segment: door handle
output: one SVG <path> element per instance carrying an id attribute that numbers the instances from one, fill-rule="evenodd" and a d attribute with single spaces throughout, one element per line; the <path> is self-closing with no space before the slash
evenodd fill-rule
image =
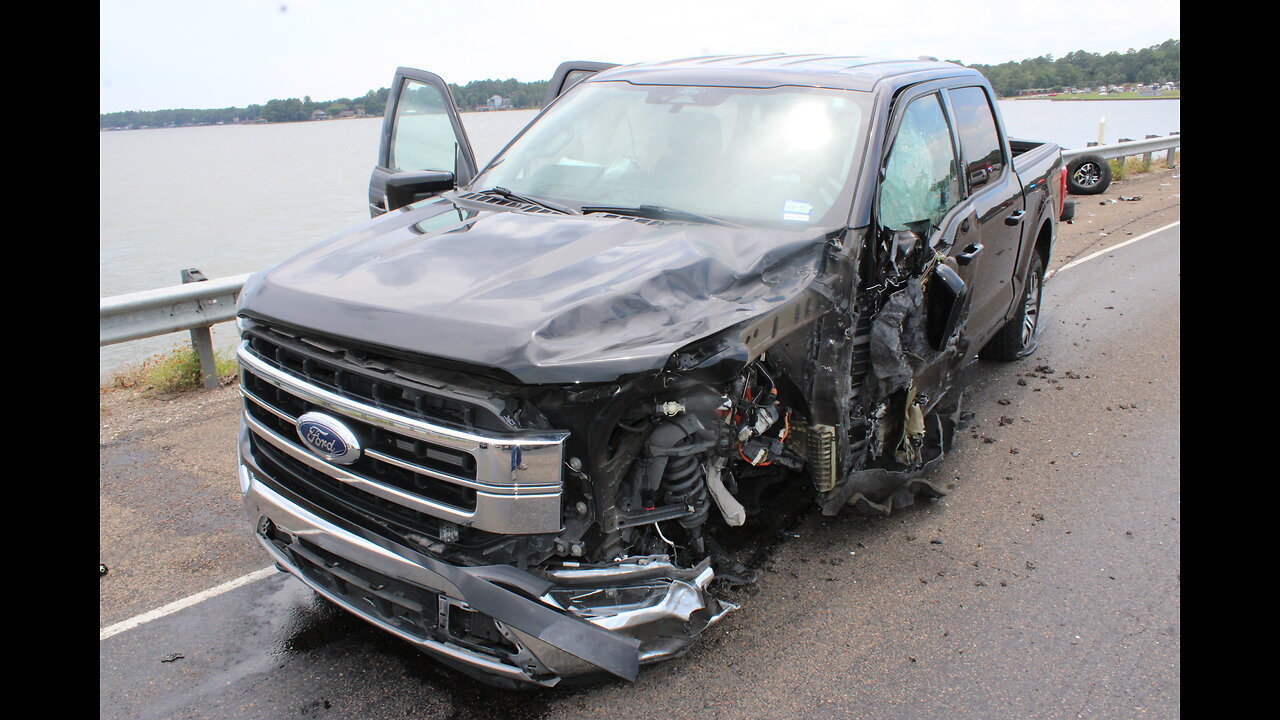
<path id="1" fill-rule="evenodd" d="M 1022 220 L 1025 214 L 1025 210 L 1018 210 L 1005 218 L 1004 223 L 1009 226 L 1015 226 Z"/>
<path id="2" fill-rule="evenodd" d="M 983 249 L 985 247 L 980 243 L 973 243 L 965 248 L 964 251 L 955 258 L 957 263 L 962 266 L 966 266 L 970 264 Z"/>

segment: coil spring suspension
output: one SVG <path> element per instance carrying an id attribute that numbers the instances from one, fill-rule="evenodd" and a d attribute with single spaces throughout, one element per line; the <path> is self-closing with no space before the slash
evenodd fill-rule
<path id="1" fill-rule="evenodd" d="M 675 457 L 670 458 L 663 474 L 663 486 L 665 490 L 665 501 L 669 504 L 683 503 L 687 508 L 692 508 L 692 514 L 681 517 L 678 521 L 681 526 L 688 530 L 700 527 L 708 517 L 710 507 L 704 469 L 699 457 L 695 456 Z"/>
<path id="2" fill-rule="evenodd" d="M 641 507 L 645 510 L 653 510 L 660 495 L 665 505 L 675 505 L 683 508 L 686 514 L 674 518 L 686 532 L 690 546 L 697 555 L 703 555 L 705 547 L 701 532 L 710 510 L 710 499 L 701 458 L 714 442 L 714 436 L 703 428 L 696 416 L 685 414 L 671 420 L 660 423 L 646 439 L 644 456 L 638 470 L 643 482 L 640 491 Z"/>

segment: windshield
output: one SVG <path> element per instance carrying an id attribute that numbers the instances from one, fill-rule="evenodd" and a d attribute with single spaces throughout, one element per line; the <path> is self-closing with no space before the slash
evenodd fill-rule
<path id="1" fill-rule="evenodd" d="M 789 87 L 767 89 L 633 85 L 617 81 L 585 83 L 574 89 L 511 144 L 472 185 L 476 189 L 504 188 L 512 192 L 574 206 L 636 207 L 650 205 L 716 217 L 750 225 L 801 226 L 842 224 L 849 209 L 853 181 L 850 170 L 860 147 L 870 109 L 870 94 L 852 91 Z"/>

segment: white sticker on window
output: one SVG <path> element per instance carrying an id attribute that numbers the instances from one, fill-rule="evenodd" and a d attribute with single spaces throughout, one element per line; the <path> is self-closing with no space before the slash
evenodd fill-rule
<path id="1" fill-rule="evenodd" d="M 812 204 L 798 201 L 788 200 L 784 202 L 783 215 L 783 219 L 789 221 L 809 221 L 812 208 Z"/>

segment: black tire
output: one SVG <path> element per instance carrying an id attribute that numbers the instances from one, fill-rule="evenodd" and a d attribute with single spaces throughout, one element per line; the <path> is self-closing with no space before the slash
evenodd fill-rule
<path id="1" fill-rule="evenodd" d="M 1006 361 L 1021 359 L 1035 353 L 1040 326 L 1044 271 L 1042 260 L 1039 253 L 1035 252 L 1032 257 L 1022 297 L 1014 314 L 979 354 L 981 358 Z"/>
<path id="2" fill-rule="evenodd" d="M 1069 194 L 1082 195 L 1091 195 L 1105 192 L 1111 181 L 1111 167 L 1107 160 L 1097 155 L 1085 155 L 1076 158 L 1069 163 L 1067 169 L 1067 186 Z"/>

